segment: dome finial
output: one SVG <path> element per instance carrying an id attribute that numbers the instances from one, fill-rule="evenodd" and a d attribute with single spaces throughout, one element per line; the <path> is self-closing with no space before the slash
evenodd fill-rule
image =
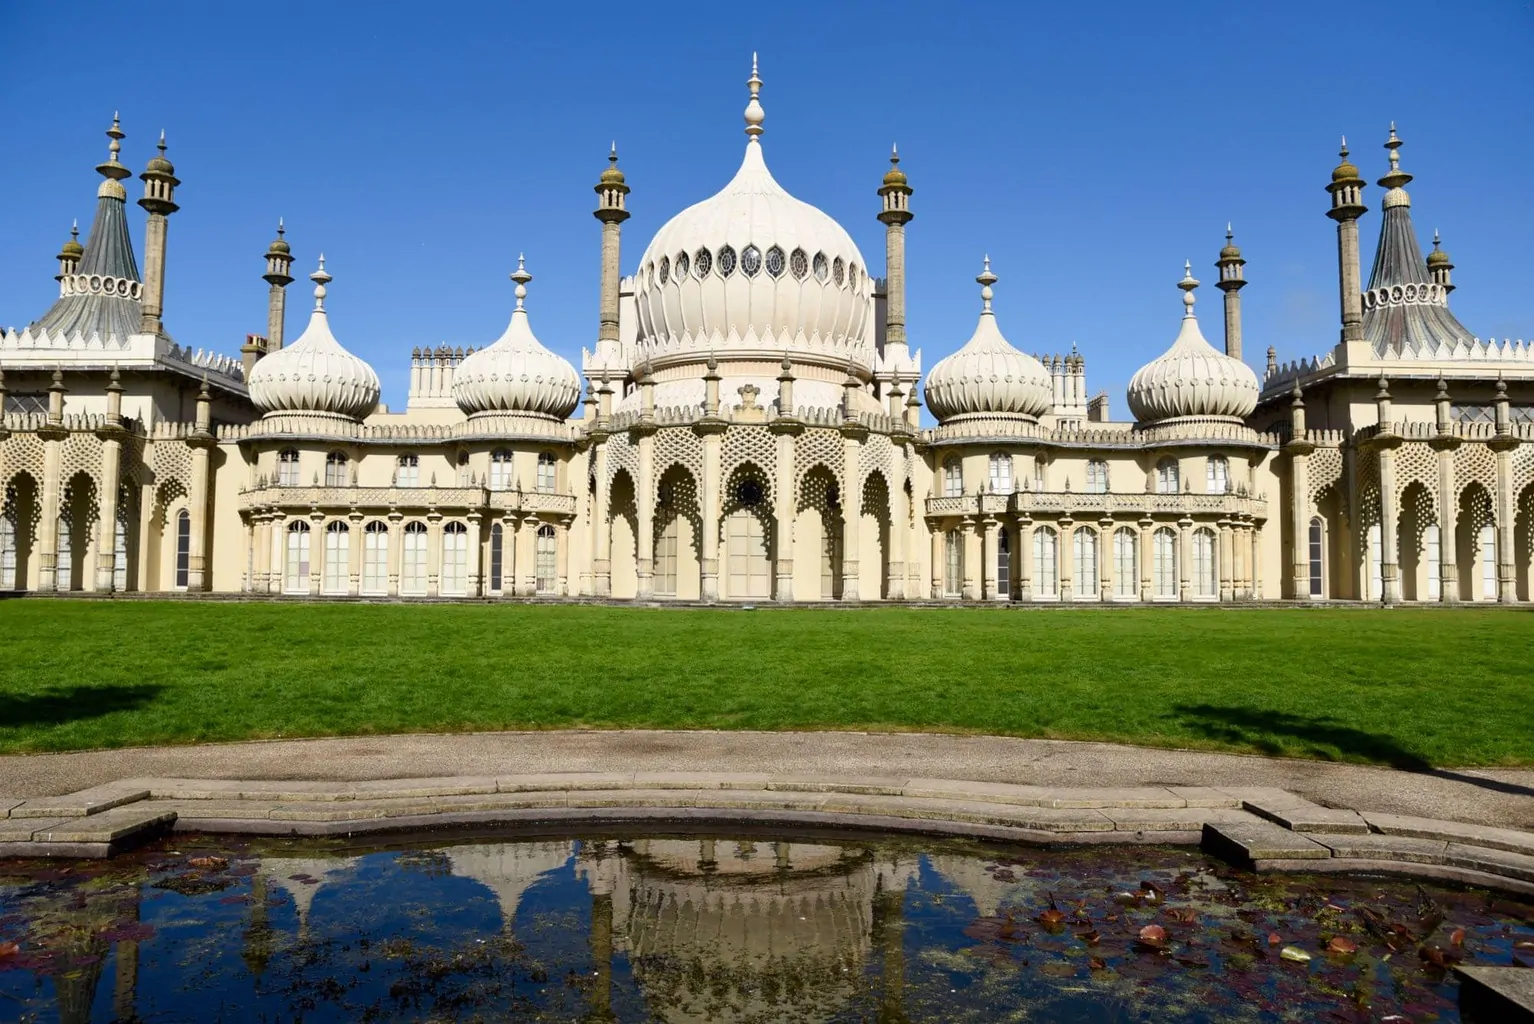
<path id="1" fill-rule="evenodd" d="M 317 283 L 313 293 L 316 301 L 315 311 L 324 313 L 324 300 L 328 293 L 326 286 L 333 278 L 325 269 L 325 257 L 322 252 L 318 257 L 318 269 L 310 275 L 310 279 Z"/>
<path id="2" fill-rule="evenodd" d="M 525 268 L 525 255 L 519 252 L 517 269 L 510 274 L 510 279 L 517 284 L 514 292 L 516 300 L 516 308 L 519 312 L 524 310 L 524 300 L 527 293 L 526 284 L 534 278 Z"/>
<path id="3" fill-rule="evenodd" d="M 976 277 L 976 282 L 982 285 L 981 294 L 983 302 L 983 313 L 992 313 L 991 304 L 993 297 L 993 285 L 1000 279 L 990 270 L 990 261 L 988 254 L 983 257 L 983 269 L 981 274 Z"/>
<path id="4" fill-rule="evenodd" d="M 1185 274 L 1183 279 L 1178 282 L 1177 287 L 1183 291 L 1183 303 L 1185 307 L 1185 318 L 1193 318 L 1195 301 L 1194 291 L 1201 283 L 1191 275 L 1191 261 L 1185 260 Z"/>
<path id="5" fill-rule="evenodd" d="M 279 216 L 279 221 L 277 231 L 279 238 L 283 237 L 285 234 L 285 225 L 283 216 Z"/>
<path id="6" fill-rule="evenodd" d="M 765 117 L 764 111 L 759 101 L 759 94 L 762 84 L 758 72 L 757 54 L 753 52 L 751 77 L 747 82 L 750 93 L 750 98 L 744 113 L 746 124 L 745 132 L 754 141 L 763 133 L 762 125 Z"/>
<path id="7" fill-rule="evenodd" d="M 1395 123 L 1391 121 L 1389 128 L 1389 135 L 1384 145 L 1388 152 L 1389 172 L 1378 181 L 1379 186 L 1389 189 L 1399 189 L 1412 180 L 1413 176 L 1401 170 L 1399 151 L 1403 143 L 1397 134 Z M 1410 205 L 1409 201 L 1399 201 L 1406 199 L 1403 191 L 1391 205 Z M 1388 202 L 1393 197 L 1387 197 Z"/>
<path id="8" fill-rule="evenodd" d="M 126 192 L 116 183 L 131 176 L 132 172 L 118 161 L 121 148 L 121 141 L 125 136 L 121 129 L 118 113 L 114 111 L 112 125 L 105 133 L 110 138 L 109 155 L 106 161 L 96 167 L 97 172 L 114 184 L 104 185 L 97 195 L 111 194 L 116 198 L 125 198 Z"/>

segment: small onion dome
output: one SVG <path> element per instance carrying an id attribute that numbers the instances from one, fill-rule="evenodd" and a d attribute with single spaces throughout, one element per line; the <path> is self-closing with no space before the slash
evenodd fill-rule
<path id="1" fill-rule="evenodd" d="M 1191 277 L 1191 264 L 1185 264 L 1185 278 L 1177 284 L 1184 292 L 1185 312 L 1178 336 L 1165 354 L 1140 369 L 1131 380 L 1127 394 L 1130 409 L 1138 421 L 1143 423 L 1185 417 L 1243 418 L 1255 409 L 1259 390 L 1256 375 L 1246 364 L 1217 350 L 1203 337 L 1193 310 L 1195 300 L 1193 291 L 1200 283 Z"/>
<path id="2" fill-rule="evenodd" d="M 72 226 L 70 239 L 64 243 L 57 258 L 61 261 L 70 260 L 77 262 L 83 256 L 84 248 L 78 240 L 78 226 L 77 222 Z"/>
<path id="3" fill-rule="evenodd" d="M 520 255 L 517 271 L 510 275 L 515 284 L 516 307 L 505 331 L 496 342 L 467 356 L 457 367 L 452 387 L 453 397 L 462 411 L 471 416 L 482 413 L 521 413 L 562 420 L 568 417 L 578 404 L 581 392 L 580 379 L 572 365 L 543 346 L 532 333 L 524 306 L 526 283 L 533 278 L 525 269 L 525 262 Z"/>
<path id="4" fill-rule="evenodd" d="M 1333 182 L 1351 181 L 1356 179 L 1361 180 L 1359 169 L 1347 159 L 1349 152 L 1346 143 L 1345 137 L 1343 137 L 1339 154 L 1341 161 L 1332 174 Z"/>
<path id="5" fill-rule="evenodd" d="M 1220 251 L 1220 260 L 1237 259 L 1241 258 L 1241 249 L 1233 242 L 1233 232 L 1228 224 L 1226 237 L 1227 243 Z"/>
<path id="6" fill-rule="evenodd" d="M 360 419 L 374 410 L 380 397 L 379 378 L 368 363 L 345 350 L 332 335 L 323 303 L 331 277 L 324 269 L 324 255 L 319 256 L 319 269 L 309 277 L 317 283 L 314 290 L 316 305 L 305 331 L 294 343 L 258 360 L 247 381 L 250 399 L 266 413 L 308 412 Z"/>
<path id="7" fill-rule="evenodd" d="M 1426 258 L 1426 263 L 1429 268 L 1442 267 L 1452 268 L 1449 254 L 1441 249 L 1441 243 L 1438 231 L 1435 228 L 1433 242 L 1433 249 Z"/>
<path id="8" fill-rule="evenodd" d="M 602 172 L 599 179 L 600 183 L 604 185 L 620 185 L 625 183 L 625 177 L 617 165 L 618 156 L 616 152 L 616 145 L 614 141 L 611 148 L 609 158 L 609 167 Z"/>
<path id="9" fill-rule="evenodd" d="M 267 256 L 291 256 L 291 246 L 285 240 L 285 227 L 283 218 L 279 218 L 279 223 L 277 231 L 277 237 L 270 244 Z"/>
<path id="10" fill-rule="evenodd" d="M 991 305 L 993 284 L 999 279 L 991 272 L 987 256 L 984 271 L 975 280 L 982 285 L 983 308 L 975 332 L 961 349 L 938 362 L 929 373 L 925 385 L 926 404 L 940 421 L 972 416 L 1008 416 L 1034 419 L 1051 409 L 1053 389 L 1051 375 L 1038 360 L 1013 347 L 1000 332 Z"/>
<path id="11" fill-rule="evenodd" d="M 174 176 L 174 167 L 172 163 L 166 156 L 166 143 L 165 134 L 162 129 L 157 146 L 158 154 L 147 162 L 146 172 Z"/>
<path id="12" fill-rule="evenodd" d="M 898 149 L 893 145 L 890 158 L 891 168 L 883 177 L 883 184 L 887 186 L 902 186 L 907 184 L 908 180 L 906 174 L 898 168 L 899 160 Z"/>

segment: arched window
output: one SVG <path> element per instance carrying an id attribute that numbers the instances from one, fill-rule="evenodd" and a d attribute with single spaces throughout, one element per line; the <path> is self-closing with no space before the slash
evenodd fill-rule
<path id="1" fill-rule="evenodd" d="M 556 481 L 557 461 L 555 455 L 550 452 L 541 452 L 538 457 L 537 468 L 537 490 L 541 493 L 554 493 L 556 489 Z"/>
<path id="2" fill-rule="evenodd" d="M 557 535 L 554 526 L 546 524 L 539 527 L 536 536 L 535 565 L 536 573 L 536 591 L 541 594 L 554 594 L 557 584 Z"/>
<path id="3" fill-rule="evenodd" d="M 957 497 L 963 495 L 963 484 L 962 465 L 960 459 L 956 456 L 950 456 L 943 462 L 943 492 L 945 497 Z"/>
<path id="4" fill-rule="evenodd" d="M 186 589 L 189 585 L 191 524 L 189 510 L 183 509 L 177 514 L 176 525 L 175 562 L 175 589 Z"/>
<path id="5" fill-rule="evenodd" d="M 1212 455 L 1206 461 L 1206 493 L 1213 494 L 1224 494 L 1230 492 L 1230 475 L 1228 459 L 1222 455 Z"/>
<path id="6" fill-rule="evenodd" d="M 322 584 L 322 592 L 329 594 L 346 594 L 349 588 L 349 538 L 350 532 L 347 523 L 336 519 L 326 526 Z"/>
<path id="7" fill-rule="evenodd" d="M 420 486 L 419 456 L 415 454 L 404 454 L 397 457 L 396 482 L 397 487 L 408 487 L 412 488 Z"/>
<path id="8" fill-rule="evenodd" d="M 1423 547 L 1427 576 L 1427 600 L 1432 601 L 1441 601 L 1441 541 L 1439 528 L 1436 523 L 1425 527 L 1423 534 Z"/>
<path id="9" fill-rule="evenodd" d="M 295 449 L 283 449 L 278 456 L 278 485 L 284 487 L 295 487 L 300 486 L 299 468 L 299 452 Z"/>
<path id="10" fill-rule="evenodd" d="M 441 591 L 444 595 L 462 595 L 467 593 L 468 535 L 466 525 L 460 522 L 449 522 L 443 527 L 442 546 Z"/>
<path id="11" fill-rule="evenodd" d="M 1109 493 L 1109 474 L 1108 463 L 1101 459 L 1090 459 L 1087 464 L 1086 477 L 1086 493 L 1097 494 Z"/>
<path id="12" fill-rule="evenodd" d="M 311 566 L 310 559 L 310 525 L 304 520 L 294 520 L 287 528 L 286 564 L 284 578 L 284 592 L 292 594 L 308 594 Z"/>
<path id="13" fill-rule="evenodd" d="M 1480 596 L 1482 600 L 1493 601 L 1497 599 L 1497 565 L 1496 531 L 1493 525 L 1488 524 L 1481 527 L 1478 538 L 1478 555 L 1480 582 Z"/>
<path id="14" fill-rule="evenodd" d="M 384 521 L 376 520 L 368 523 L 364 530 L 364 555 L 361 587 L 362 593 L 378 595 L 386 594 L 388 590 L 388 579 L 389 537 L 388 526 Z"/>
<path id="15" fill-rule="evenodd" d="M 1000 494 L 1011 494 L 1014 488 L 1013 475 L 1013 465 L 1011 456 L 1003 453 L 993 453 L 989 458 L 989 476 L 990 492 Z"/>
<path id="16" fill-rule="evenodd" d="M 1196 598 L 1212 599 L 1218 597 L 1217 570 L 1217 537 L 1213 530 L 1206 528 L 1199 528 L 1192 534 L 1193 592 Z"/>
<path id="17" fill-rule="evenodd" d="M 1178 533 L 1170 528 L 1163 527 L 1155 531 L 1152 538 L 1153 543 L 1152 560 L 1152 594 L 1157 599 L 1177 599 L 1179 595 L 1178 562 Z"/>
<path id="18" fill-rule="evenodd" d="M 504 532 L 502 524 L 498 522 L 492 525 L 490 545 L 490 561 L 488 587 L 491 593 L 499 593 L 503 590 L 504 548 Z"/>
<path id="19" fill-rule="evenodd" d="M 404 527 L 400 589 L 402 594 L 417 595 L 425 594 L 427 590 L 428 532 L 426 524 L 420 521 L 412 521 Z"/>
<path id="20" fill-rule="evenodd" d="M 1139 570 L 1138 535 L 1133 527 L 1122 527 L 1113 534 L 1114 580 L 1114 597 L 1120 599 L 1137 599 L 1139 594 L 1138 583 Z"/>
<path id="21" fill-rule="evenodd" d="M 512 487 L 513 471 L 512 453 L 506 449 L 498 449 L 492 452 L 489 477 L 489 487 L 493 490 L 508 490 Z"/>
<path id="22" fill-rule="evenodd" d="M 1077 598 L 1089 598 L 1098 596 L 1098 549 L 1096 532 L 1083 526 L 1075 531 L 1073 537 L 1073 581 L 1074 593 Z"/>
<path id="23" fill-rule="evenodd" d="M 944 538 L 945 561 L 943 587 L 945 596 L 957 598 L 961 593 L 963 574 L 963 537 L 961 531 L 954 529 L 946 531 Z"/>
<path id="24" fill-rule="evenodd" d="M 329 453 L 326 458 L 325 479 L 325 487 L 345 487 L 348 483 L 348 456 L 343 452 L 335 451 Z"/>
<path id="25" fill-rule="evenodd" d="M 1175 459 L 1168 457 L 1160 460 L 1156 466 L 1156 492 L 1160 494 L 1177 494 L 1180 488 L 1178 463 Z"/>
<path id="26" fill-rule="evenodd" d="M 1308 537 L 1309 595 L 1313 598 L 1321 598 L 1325 597 L 1324 578 L 1324 526 L 1320 517 L 1313 517 L 1309 523 Z M 1436 548 L 1436 527 L 1432 527 L 1434 533 L 1433 542 Z M 1433 580 L 1430 578 L 1429 587 L 1433 589 Z M 1436 578 L 1436 571 L 1432 576 Z"/>
<path id="27" fill-rule="evenodd" d="M 997 531 L 997 548 L 996 552 L 998 597 L 1006 598 L 1010 597 L 1011 564 L 1010 541 L 1008 528 L 1002 527 Z"/>
<path id="28" fill-rule="evenodd" d="M 9 590 L 16 589 L 17 551 L 16 530 L 9 518 L 0 517 L 0 589 Z"/>
<path id="29" fill-rule="evenodd" d="M 1034 580 L 1034 595 L 1036 600 L 1050 600 L 1057 599 L 1059 594 L 1058 536 L 1052 527 L 1041 526 L 1034 531 L 1033 540 Z"/>

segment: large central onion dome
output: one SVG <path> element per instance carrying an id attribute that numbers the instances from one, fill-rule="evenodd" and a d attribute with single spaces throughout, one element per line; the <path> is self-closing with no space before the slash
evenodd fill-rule
<path id="1" fill-rule="evenodd" d="M 1240 421 L 1255 409 L 1259 391 L 1256 375 L 1245 363 L 1217 350 L 1203 337 L 1194 314 L 1194 290 L 1200 283 L 1191 276 L 1191 264 L 1185 264 L 1185 278 L 1177 284 L 1184 293 L 1185 312 L 1177 338 L 1167 352 L 1142 368 L 1133 376 L 1127 391 L 1128 404 L 1137 421 L 1143 423 L 1180 418 L 1220 418 Z"/>
<path id="2" fill-rule="evenodd" d="M 846 371 L 849 364 L 871 373 L 874 350 L 872 286 L 865 261 L 848 233 L 827 214 L 787 193 L 767 169 L 759 139 L 764 114 L 757 98 L 761 83 L 753 63 L 750 100 L 745 112 L 749 139 L 739 172 L 719 193 L 678 213 L 657 232 L 641 259 L 635 281 L 640 350 L 638 362 L 648 362 L 655 371 L 698 360 L 711 350 L 720 361 L 762 361 L 774 366 L 787 351 L 797 365 L 817 365 Z"/>
<path id="3" fill-rule="evenodd" d="M 1013 347 L 1000 332 L 991 305 L 996 280 L 986 256 L 983 273 L 975 278 L 982 286 L 983 309 L 972 337 L 961 349 L 938 362 L 928 375 L 925 387 L 927 406 L 940 421 L 971 417 L 1008 417 L 1035 420 L 1052 406 L 1052 376 L 1037 359 Z"/>
<path id="4" fill-rule="evenodd" d="M 319 269 L 309 277 L 317 284 L 314 290 L 316 305 L 305 331 L 294 343 L 257 361 L 246 382 L 252 402 L 267 414 L 308 413 L 360 419 L 372 412 L 380 397 L 380 381 L 369 363 L 345 350 L 331 333 L 324 305 L 328 284 L 333 278 L 324 270 L 324 255 L 319 256 Z"/>
<path id="5" fill-rule="evenodd" d="M 532 275 L 525 270 L 525 260 L 519 254 L 518 269 L 509 276 L 515 283 L 516 306 L 506 330 L 496 342 L 466 357 L 456 370 L 451 392 L 460 409 L 472 417 L 480 414 L 517 413 L 563 420 L 574 410 L 580 398 L 580 380 L 571 364 L 544 347 L 533 334 L 523 304 Z"/>

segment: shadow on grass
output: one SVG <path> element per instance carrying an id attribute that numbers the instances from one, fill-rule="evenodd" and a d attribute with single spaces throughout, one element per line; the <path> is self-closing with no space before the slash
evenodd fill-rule
<path id="1" fill-rule="evenodd" d="M 1211 739 L 1251 747 L 1271 756 L 1291 756 L 1298 752 L 1315 759 L 1334 761 L 1340 756 L 1450 780 L 1513 795 L 1534 796 L 1534 789 L 1490 778 L 1435 767 L 1388 735 L 1367 732 L 1343 724 L 1336 719 L 1204 704 L 1173 706 L 1180 723 Z"/>
<path id="2" fill-rule="evenodd" d="M 163 688 L 158 685 L 140 684 L 135 685 L 81 686 L 54 688 L 36 694 L 0 694 L 0 729 L 58 726 L 122 711 L 133 711 L 145 707 L 157 698 Z"/>

